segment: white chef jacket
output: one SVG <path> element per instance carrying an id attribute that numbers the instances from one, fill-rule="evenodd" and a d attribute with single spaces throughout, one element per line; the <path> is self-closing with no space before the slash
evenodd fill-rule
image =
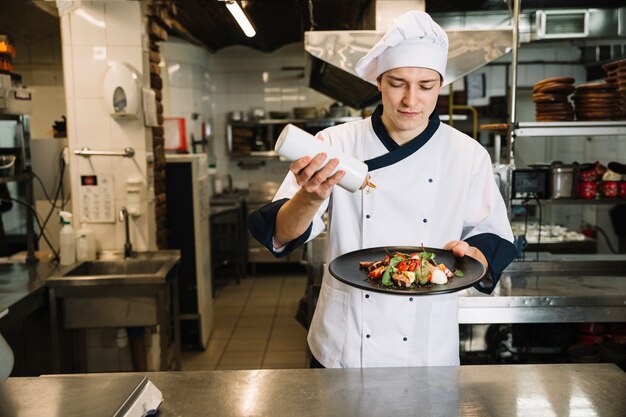
<path id="1" fill-rule="evenodd" d="M 329 227 L 327 264 L 340 255 L 360 249 L 384 246 L 416 246 L 443 247 L 447 242 L 486 233 L 496 235 L 512 244 L 513 238 L 504 203 L 493 176 L 490 158 L 486 150 L 473 139 L 449 126 L 441 123 L 435 115 L 426 131 L 411 142 L 400 147 L 389 137 L 381 123 L 373 123 L 370 118 L 325 129 L 317 135 L 332 146 L 363 161 L 368 161 L 372 183 L 378 187 L 351 193 L 339 187 L 334 187 L 331 196 L 320 208 L 312 223 L 308 240 L 312 239 L 325 229 L 322 214 L 329 210 Z M 446 366 L 459 364 L 458 294 L 406 296 L 361 290 L 338 281 L 326 269 L 317 305 L 308 336 L 310 351 L 324 367 Z M 290 199 L 299 189 L 293 174 L 289 172 L 273 200 Z"/>

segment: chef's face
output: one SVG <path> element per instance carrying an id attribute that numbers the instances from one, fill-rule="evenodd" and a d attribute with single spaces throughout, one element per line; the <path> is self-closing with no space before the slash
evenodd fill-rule
<path id="1" fill-rule="evenodd" d="M 382 95 L 382 101 L 384 108 L 382 120 L 392 138 L 401 144 L 407 142 L 418 135 L 426 128 L 431 114 L 434 110 L 442 83 L 440 74 L 436 70 L 418 67 L 404 67 L 390 70 L 382 74 L 378 79 L 378 88 Z"/>

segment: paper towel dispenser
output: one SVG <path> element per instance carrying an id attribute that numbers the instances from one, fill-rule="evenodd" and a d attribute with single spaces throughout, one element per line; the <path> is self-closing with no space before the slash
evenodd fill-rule
<path id="1" fill-rule="evenodd" d="M 109 113 L 113 118 L 120 119 L 136 119 L 139 117 L 141 94 L 138 72 L 129 65 L 125 63 L 114 62 L 110 64 L 109 68 L 106 73 L 104 81 L 104 96 Z"/>

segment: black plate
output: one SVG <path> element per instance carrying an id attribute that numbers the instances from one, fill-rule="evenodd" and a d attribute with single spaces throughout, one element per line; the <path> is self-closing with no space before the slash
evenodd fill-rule
<path id="1" fill-rule="evenodd" d="M 365 290 L 402 295 L 428 295 L 455 292 L 472 286 L 479 282 L 486 274 L 486 268 L 477 260 L 468 256 L 460 258 L 455 256 L 451 251 L 442 249 L 400 246 L 371 248 L 354 251 L 340 256 L 330 263 L 329 270 L 332 275 L 339 280 L 351 286 Z M 359 263 L 365 261 L 373 261 L 382 260 L 388 253 L 399 252 L 410 254 L 423 251 L 436 253 L 435 262 L 443 263 L 452 271 L 459 269 L 464 272 L 464 277 L 453 277 L 447 284 L 403 289 L 380 286 L 367 277 L 366 270 L 360 268 Z"/>

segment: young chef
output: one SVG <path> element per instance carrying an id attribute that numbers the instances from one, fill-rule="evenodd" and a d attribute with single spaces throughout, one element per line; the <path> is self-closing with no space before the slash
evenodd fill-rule
<path id="1" fill-rule="evenodd" d="M 440 121 L 434 110 L 445 72 L 448 47 L 447 34 L 424 12 L 410 12 L 401 16 L 381 40 L 357 64 L 356 71 L 365 81 L 376 82 L 382 94 L 382 103 L 369 118 L 328 128 L 318 133 L 318 138 L 366 163 L 375 189 L 366 187 L 354 193 L 335 186 L 344 174 L 341 170 L 330 176 L 338 162 L 334 159 L 319 171 L 326 156 L 322 154 L 294 161 L 273 202 L 252 213 L 249 219 L 249 231 L 276 256 L 283 256 L 316 236 L 325 228 L 321 215 L 329 210 L 328 263 L 342 254 L 365 248 L 385 246 L 425 246 L 452 249 L 457 256 L 471 255 L 487 266 L 493 285 L 515 254 L 513 238 L 504 203 L 494 180 L 490 158 L 486 150 L 474 140 Z M 344 284 L 325 271 L 321 290 L 308 335 L 309 347 L 315 359 L 325 367 L 442 366 L 459 365 L 458 294 L 403 296 L 362 290 Z M 494 286 L 480 288 L 488 293 Z"/>

